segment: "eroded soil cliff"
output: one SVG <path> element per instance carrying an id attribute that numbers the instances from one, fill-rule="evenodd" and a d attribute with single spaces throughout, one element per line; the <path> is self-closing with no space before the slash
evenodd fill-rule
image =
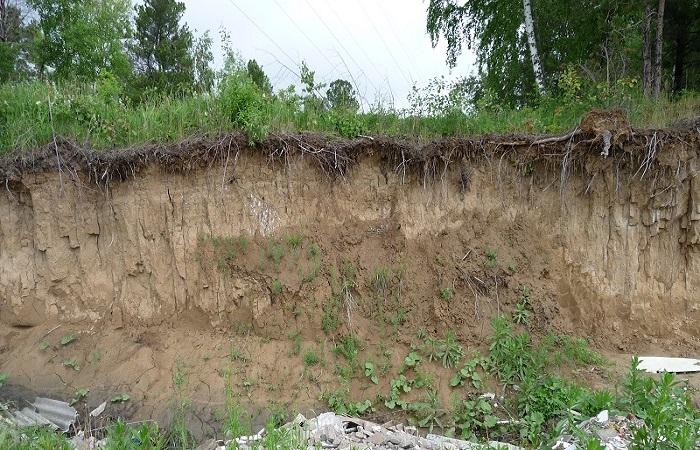
<path id="1" fill-rule="evenodd" d="M 338 141 L 314 135 L 277 136 L 251 148 L 241 136 L 194 140 L 178 145 L 96 153 L 63 141 L 44 149 L 5 157 L 0 167 L 6 183 L 0 198 L 0 368 L 31 389 L 63 396 L 88 383 L 96 393 L 132 392 L 140 416 L 161 413 L 172 395 L 172 374 L 178 367 L 192 375 L 188 388 L 194 403 L 213 407 L 222 403 L 224 362 L 234 363 L 238 387 L 262 406 L 269 400 L 312 408 L 321 392 L 336 382 L 333 366 L 305 369 L 298 354 L 311 347 L 331 362 L 330 342 L 351 331 L 359 335 L 364 352 L 398 366 L 419 328 L 434 336 L 451 329 L 468 348 L 477 350 L 486 344 L 491 317 L 512 312 L 524 289 L 529 289 L 532 307 L 531 331 L 539 335 L 549 330 L 588 338 L 600 351 L 626 353 L 657 351 L 682 356 L 697 350 L 700 333 L 699 171 L 700 138 L 696 129 L 634 130 L 608 117 L 591 116 L 575 132 L 563 137 L 493 136 L 414 143 L 381 138 Z M 79 338 L 65 347 L 55 341 L 72 330 Z M 63 363 L 70 357 L 82 366 L 79 372 Z"/>

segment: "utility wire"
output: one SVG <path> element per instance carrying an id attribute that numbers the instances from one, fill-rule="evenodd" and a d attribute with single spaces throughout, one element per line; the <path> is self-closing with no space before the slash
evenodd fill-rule
<path id="1" fill-rule="evenodd" d="M 308 0 L 304 0 L 314 14 L 319 20 L 331 35 L 338 44 L 345 52 L 360 71 L 376 92 L 378 92 L 377 88 L 372 81 L 367 75 L 362 68 L 357 62 L 352 55 L 345 47 L 332 30 L 327 24 Z M 358 83 L 354 77 L 351 73 L 349 73 L 354 83 L 357 90 L 359 91 Z"/>
<path id="2" fill-rule="evenodd" d="M 404 55 L 407 59 L 407 61 L 411 61 L 412 57 L 406 49 L 402 41 L 396 32 L 395 32 L 393 24 L 389 20 L 385 19 L 390 16 L 386 11 L 382 5 L 382 1 L 379 1 L 374 4 L 380 9 L 391 34 L 398 43 Z M 413 84 L 415 84 L 415 81 L 412 75 L 410 68 L 407 72 Z"/>
<path id="3" fill-rule="evenodd" d="M 406 82 L 411 86 L 412 84 L 405 75 L 404 71 L 394 56 L 393 53 L 382 36 L 379 32 L 370 15 L 366 10 L 361 2 L 359 0 L 355 2 L 360 6 L 360 7 L 367 18 L 370 24 L 379 38 L 382 43 L 389 54 L 394 64 L 399 71 Z"/>
<path id="4" fill-rule="evenodd" d="M 364 49 L 355 38 L 353 33 L 348 28 L 345 24 L 343 20 L 339 17 L 335 11 L 332 6 L 332 2 L 325 3 L 328 8 L 335 17 L 346 31 L 350 38 L 358 49 L 362 52 L 363 56 L 367 59 L 370 64 L 380 77 L 382 77 L 383 73 L 374 63 L 374 62 L 365 51 Z"/>

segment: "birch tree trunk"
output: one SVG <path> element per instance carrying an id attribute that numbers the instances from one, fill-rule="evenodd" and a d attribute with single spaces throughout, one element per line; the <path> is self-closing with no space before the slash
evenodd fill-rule
<path id="1" fill-rule="evenodd" d="M 6 42 L 7 38 L 7 11 L 6 0 L 0 0 L 0 42 Z"/>
<path id="2" fill-rule="evenodd" d="M 643 87 L 645 96 L 651 96 L 653 85 L 652 60 L 651 27 L 652 8 L 648 1 L 645 10 L 645 15 L 643 33 Z"/>
<path id="3" fill-rule="evenodd" d="M 653 92 L 655 97 L 659 96 L 661 91 L 662 73 L 663 40 L 664 11 L 665 9 L 665 0 L 659 0 L 657 14 L 656 46 L 654 74 L 654 90 Z"/>
<path id="4" fill-rule="evenodd" d="M 540 93 L 544 93 L 545 88 L 544 83 L 544 79 L 541 62 L 536 42 L 531 6 L 530 0 L 523 0 L 523 5 L 525 20 L 525 25 L 529 48 L 536 81 Z"/>

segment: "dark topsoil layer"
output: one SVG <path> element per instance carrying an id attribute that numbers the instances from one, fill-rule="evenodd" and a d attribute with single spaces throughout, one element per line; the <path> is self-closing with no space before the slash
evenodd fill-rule
<path id="1" fill-rule="evenodd" d="M 220 163 L 232 169 L 240 152 L 255 152 L 265 155 L 269 160 L 286 164 L 290 155 L 301 155 L 314 161 L 329 178 L 344 177 L 353 163 L 366 156 L 378 156 L 385 169 L 402 174 L 417 174 L 428 180 L 439 178 L 447 166 L 454 163 L 460 164 L 467 177 L 469 168 L 464 164 L 481 159 L 507 161 L 526 168 L 533 165 L 549 167 L 563 177 L 580 169 L 589 173 L 597 169 L 587 162 L 590 156 L 606 155 L 595 159 L 602 161 L 614 161 L 620 167 L 626 167 L 638 176 L 680 165 L 694 158 L 700 149 L 700 117 L 683 121 L 671 128 L 656 130 L 631 128 L 621 110 L 594 110 L 587 114 L 576 129 L 564 135 L 541 135 L 505 134 L 464 137 L 448 137 L 422 142 L 415 139 L 379 136 L 348 139 L 327 136 L 315 133 L 272 134 L 262 142 L 250 146 L 245 135 L 238 133 L 215 137 L 199 136 L 173 143 L 151 144 L 123 149 L 97 150 L 82 147 L 72 141 L 58 137 L 46 146 L 30 151 L 14 151 L 0 157 L 0 175 L 6 186 L 10 186 L 25 174 L 57 171 L 70 178 L 82 173 L 101 187 L 133 177 L 141 169 L 150 165 L 158 165 L 168 172 L 183 173 Z M 673 150 L 674 157 L 658 159 L 659 152 Z"/>

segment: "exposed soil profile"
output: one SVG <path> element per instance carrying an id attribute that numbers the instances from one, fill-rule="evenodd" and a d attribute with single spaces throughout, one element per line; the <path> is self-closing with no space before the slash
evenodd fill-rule
<path id="1" fill-rule="evenodd" d="M 437 337 L 453 330 L 468 354 L 485 350 L 493 317 L 511 313 L 526 290 L 531 302 L 530 332 L 541 337 L 549 331 L 587 338 L 592 346 L 625 368 L 630 353 L 697 357 L 700 340 L 700 182 L 700 131 L 691 123 L 674 130 L 635 130 L 617 113 L 592 112 L 567 136 L 488 136 L 417 143 L 378 137 L 336 141 L 319 135 L 280 135 L 252 147 L 239 135 L 194 139 L 177 145 L 97 152 L 60 140 L 41 150 L 7 155 L 0 162 L 5 189 L 0 196 L 0 370 L 11 375 L 10 389 L 2 395 L 20 398 L 34 392 L 68 399 L 78 388 L 89 387 L 91 406 L 124 391 L 133 399 L 113 411 L 129 417 L 167 419 L 179 394 L 192 402 L 193 428 L 212 434 L 227 378 L 262 416 L 275 405 L 304 410 L 324 408 L 319 395 L 338 386 L 338 357 L 332 344 L 352 332 L 359 338 L 361 361 L 370 359 L 390 373 L 400 366 L 420 330 Z M 367 398 L 386 390 L 387 377 L 379 383 L 352 383 L 350 397 Z M 605 373 L 575 373 L 589 384 L 606 384 Z M 451 370 L 436 370 L 442 382 L 450 378 Z M 308 352 L 318 355 L 319 362 L 304 361 Z M 174 373 L 186 380 L 174 389 Z M 64 345 L 59 341 L 73 332 L 75 339 Z M 449 391 L 439 392 L 448 403 Z"/>

